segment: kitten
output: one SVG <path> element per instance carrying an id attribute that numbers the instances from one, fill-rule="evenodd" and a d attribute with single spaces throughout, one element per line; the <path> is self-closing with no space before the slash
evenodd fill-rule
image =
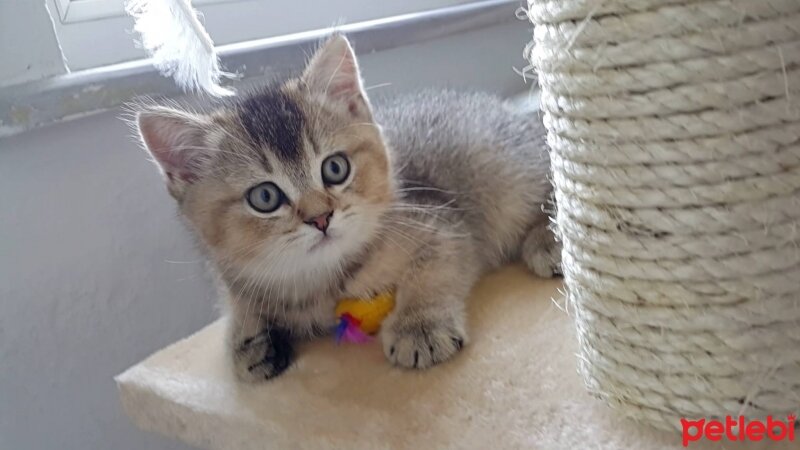
<path id="1" fill-rule="evenodd" d="M 228 339 L 238 378 L 252 381 L 273 378 L 291 365 L 294 340 L 328 332 L 335 325 L 334 305 L 341 297 L 368 297 L 396 288 L 396 307 L 382 325 L 381 336 L 385 356 L 397 366 L 425 368 L 453 357 L 466 342 L 465 300 L 480 274 L 520 256 L 537 275 L 551 278 L 559 269 L 560 249 L 549 229 L 543 205 L 550 195 L 549 166 L 542 124 L 535 115 L 524 114 L 488 94 L 430 91 L 399 98 L 373 110 L 364 92 L 355 56 L 346 38 L 336 34 L 320 48 L 301 77 L 236 98 L 207 115 L 164 107 L 149 107 L 137 114 L 140 136 L 165 176 L 168 189 L 216 268 L 230 309 Z"/>

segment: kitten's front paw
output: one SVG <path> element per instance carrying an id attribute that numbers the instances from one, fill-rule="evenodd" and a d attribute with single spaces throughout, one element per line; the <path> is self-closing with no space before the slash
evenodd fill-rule
<path id="1" fill-rule="evenodd" d="M 390 362 L 398 366 L 409 368 L 426 368 L 446 360 L 450 358 L 461 350 L 466 341 L 463 320 L 458 318 L 449 318 L 436 320 L 430 319 L 421 319 L 416 315 L 406 315 L 390 319 L 381 332 L 384 351 L 386 356 Z"/>
<path id="2" fill-rule="evenodd" d="M 280 374 L 288 368 L 294 356 L 294 351 L 288 331 L 278 328 L 272 328 L 252 337 L 241 340 L 233 350 L 234 367 L 237 376 L 241 381 L 256 382 L 270 379 Z"/>

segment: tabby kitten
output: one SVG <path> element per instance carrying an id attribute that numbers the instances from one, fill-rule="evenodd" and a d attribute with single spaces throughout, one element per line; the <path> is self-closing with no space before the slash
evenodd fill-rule
<path id="1" fill-rule="evenodd" d="M 293 360 L 293 341 L 329 331 L 335 325 L 334 304 L 341 297 L 366 297 L 396 289 L 396 307 L 382 326 L 381 337 L 386 358 L 399 367 L 425 368 L 453 357 L 466 342 L 465 300 L 480 274 L 520 256 L 537 275 L 551 278 L 558 269 L 560 252 L 542 209 L 551 189 L 547 179 L 549 164 L 540 121 L 484 94 L 431 91 L 396 99 L 374 110 L 364 93 L 356 59 L 346 37 L 335 35 L 320 48 L 301 77 L 236 98 L 212 113 L 200 114 L 168 107 L 147 107 L 138 114 L 138 127 L 142 140 L 164 174 L 168 189 L 216 268 L 229 306 L 229 345 L 237 375 L 244 380 L 266 380 L 283 372 Z"/>

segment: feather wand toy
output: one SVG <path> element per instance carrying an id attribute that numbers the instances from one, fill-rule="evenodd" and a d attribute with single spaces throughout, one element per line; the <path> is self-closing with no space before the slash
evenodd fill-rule
<path id="1" fill-rule="evenodd" d="M 134 30 L 141 35 L 141 45 L 153 59 L 154 66 L 165 76 L 171 76 L 184 91 L 203 91 L 215 97 L 233 95 L 233 90 L 220 86 L 220 80 L 224 77 L 232 77 L 229 73 L 223 72 L 213 42 L 198 18 L 198 13 L 191 5 L 190 0 L 128 0 L 125 7 L 127 13 L 133 17 L 135 22 Z"/>

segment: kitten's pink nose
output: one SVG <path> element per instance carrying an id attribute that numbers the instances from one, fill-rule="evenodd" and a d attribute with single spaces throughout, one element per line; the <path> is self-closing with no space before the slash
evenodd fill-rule
<path id="1" fill-rule="evenodd" d="M 325 233 L 329 225 L 331 218 L 333 214 L 333 211 L 329 211 L 305 221 L 304 222 L 309 225 L 313 226 L 324 233 Z"/>

